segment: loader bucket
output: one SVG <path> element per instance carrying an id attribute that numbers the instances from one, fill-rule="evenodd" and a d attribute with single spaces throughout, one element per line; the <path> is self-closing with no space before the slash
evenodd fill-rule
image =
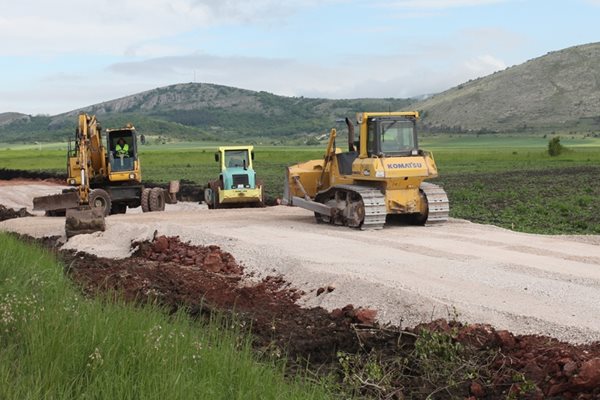
<path id="1" fill-rule="evenodd" d="M 67 209 L 66 216 L 65 229 L 67 238 L 80 234 L 87 234 L 100 231 L 105 231 L 106 225 L 103 210 L 99 208 L 90 208 L 89 206 L 83 207 Z"/>
<path id="2" fill-rule="evenodd" d="M 37 197 L 33 199 L 33 210 L 51 211 L 64 209 L 75 208 L 79 206 L 79 196 L 77 192 L 68 192 L 66 193 Z"/>

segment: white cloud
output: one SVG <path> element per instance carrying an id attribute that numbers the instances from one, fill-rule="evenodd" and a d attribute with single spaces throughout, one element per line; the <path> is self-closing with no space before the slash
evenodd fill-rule
<path id="1" fill-rule="evenodd" d="M 510 0 L 389 0 L 379 3 L 389 7 L 407 9 L 425 9 L 429 10 L 434 9 L 445 9 L 461 7 L 467 7 L 480 6 L 505 2 Z"/>
<path id="2" fill-rule="evenodd" d="M 137 62 L 115 64 L 108 70 L 123 79 L 130 77 L 157 79 L 162 82 L 181 82 L 190 81 L 195 74 L 197 81 L 222 84 L 256 90 L 264 90 L 284 95 L 325 97 L 332 98 L 378 97 L 407 97 L 442 91 L 469 79 L 485 75 L 505 67 L 504 63 L 492 55 L 486 54 L 474 57 L 465 62 L 459 58 L 439 63 L 434 63 L 439 54 L 439 46 L 416 53 L 410 52 L 405 54 L 373 56 L 370 63 L 364 63 L 363 58 L 357 55 L 323 65 L 316 63 L 300 62 L 292 59 L 236 57 L 220 57 L 208 55 L 194 55 L 178 57 L 167 57 Z"/>
<path id="3" fill-rule="evenodd" d="M 4 2 L 0 19 L 0 56 L 19 55 L 52 55 L 71 52 L 82 54 L 96 53 L 122 55 L 129 49 L 161 38 L 172 37 L 196 29 L 225 24 L 263 23 L 277 21 L 301 9 L 319 4 L 316 0 L 303 0 L 292 2 L 282 2 L 275 0 L 255 0 L 251 1 L 235 0 L 83 0 L 56 0 L 48 2 L 29 0 L 15 2 Z M 332 2 L 337 0 L 326 0 Z"/>
<path id="4" fill-rule="evenodd" d="M 379 4 L 363 0 L 301 0 L 290 2 L 275 0 L 121 0 L 55 0 L 51 2 L 22 0 L 5 4 L 0 15 L 0 56 L 10 60 L 12 55 L 23 55 L 32 60 L 51 59 L 52 74 L 38 79 L 29 76 L 5 80 L 7 84 L 0 88 L 0 111 L 12 110 L 33 113 L 58 113 L 165 85 L 196 80 L 288 95 L 331 97 L 405 97 L 441 91 L 465 81 L 504 68 L 504 62 L 496 55 L 498 50 L 520 44 L 519 38 L 507 31 L 491 27 L 459 32 L 437 41 L 407 40 L 401 47 L 394 44 L 379 55 L 362 53 L 341 58 L 338 54 L 322 62 L 307 59 L 309 52 L 298 51 L 298 59 L 254 57 L 227 57 L 193 53 L 204 45 L 196 39 L 191 43 L 182 38 L 186 33 L 211 26 L 234 24 L 278 24 L 287 17 L 308 7 L 316 7 L 326 3 L 347 3 L 344 7 L 359 5 L 390 6 L 411 17 L 443 12 L 450 7 L 471 7 L 512 0 L 380 0 Z M 395 36 L 389 25 L 369 24 L 362 26 L 354 24 L 351 29 L 365 29 L 364 34 L 376 34 L 383 40 Z M 109 67 L 101 63 L 104 56 L 108 59 L 150 58 L 142 61 L 115 64 Z M 204 35 L 200 40 L 207 43 L 219 39 Z M 81 66 L 69 64 L 74 58 L 82 58 Z M 20 79 L 24 84 L 9 84 Z M 314 43 L 316 50 L 323 44 Z M 261 37 L 247 40 L 266 40 Z M 265 47 L 262 41 L 256 48 Z"/>
<path id="5" fill-rule="evenodd" d="M 260 91 L 264 90 L 282 95 L 335 98 L 380 97 L 408 97 L 439 92 L 461 83 L 505 68 L 505 62 L 495 55 L 492 49 L 470 43 L 468 37 L 459 35 L 448 41 L 457 45 L 436 42 L 404 47 L 396 53 L 372 54 L 368 56 L 369 62 L 365 62 L 365 54 L 353 54 L 320 62 L 285 58 L 228 56 L 194 53 L 183 56 L 175 55 L 132 62 L 117 63 L 102 69 L 53 74 L 11 92 L 8 88 L 0 89 L 0 110 L 33 113 L 59 113 L 166 85 L 192 81 L 213 83 Z M 135 49 L 149 54 L 163 51 L 149 46 Z"/>
<path id="6" fill-rule="evenodd" d="M 470 71 L 476 76 L 480 77 L 488 74 L 495 71 L 501 70 L 506 68 L 507 66 L 503 61 L 496 58 L 490 55 L 481 55 L 466 61 L 464 64 L 468 71 Z"/>

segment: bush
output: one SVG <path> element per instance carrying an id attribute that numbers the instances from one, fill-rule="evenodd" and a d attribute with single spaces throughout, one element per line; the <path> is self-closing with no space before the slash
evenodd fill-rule
<path id="1" fill-rule="evenodd" d="M 560 136 L 559 138 L 558 136 L 551 139 L 548 144 L 548 154 L 551 156 L 558 156 L 563 152 L 564 148 L 561 144 L 560 141 Z"/>

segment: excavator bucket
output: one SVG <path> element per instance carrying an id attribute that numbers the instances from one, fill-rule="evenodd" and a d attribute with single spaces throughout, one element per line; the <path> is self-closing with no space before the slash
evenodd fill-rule
<path id="1" fill-rule="evenodd" d="M 77 208 L 67 209 L 66 216 L 65 229 L 67 238 L 80 234 L 87 234 L 100 231 L 105 231 L 106 225 L 103 210 L 99 208 L 92 208 L 88 206 L 84 206 Z"/>
<path id="2" fill-rule="evenodd" d="M 33 199 L 33 210 L 50 211 L 63 210 L 71 208 L 75 208 L 79 206 L 79 196 L 77 192 L 68 192 L 66 193 L 37 197 Z"/>

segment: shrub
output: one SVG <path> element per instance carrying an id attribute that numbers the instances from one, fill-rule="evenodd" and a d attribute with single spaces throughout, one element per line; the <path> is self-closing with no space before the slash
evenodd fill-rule
<path id="1" fill-rule="evenodd" d="M 560 137 L 556 136 L 558 137 L 554 137 L 549 141 L 548 146 L 548 154 L 551 156 L 558 156 L 563 152 L 564 148 L 561 144 L 560 141 Z"/>

